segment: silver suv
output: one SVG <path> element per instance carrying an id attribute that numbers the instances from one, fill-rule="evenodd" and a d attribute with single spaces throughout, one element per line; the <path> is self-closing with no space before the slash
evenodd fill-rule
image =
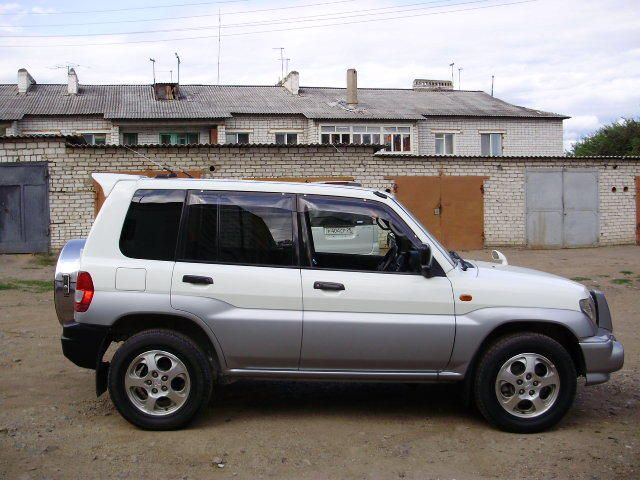
<path id="1" fill-rule="evenodd" d="M 122 416 L 139 427 L 158 430 L 182 427 L 207 405 L 215 382 L 246 378 L 263 379 L 425 382 L 464 382 L 466 393 L 491 423 L 510 432 L 543 431 L 560 420 L 574 400 L 578 376 L 585 376 L 587 386 L 604 382 L 623 365 L 623 346 L 613 337 L 611 317 L 604 294 L 554 275 L 508 265 L 505 256 L 495 251 L 496 263 L 465 260 L 442 247 L 399 202 L 386 193 L 348 186 L 263 182 L 148 178 L 128 175 L 94 174 L 107 198 L 86 240 L 71 240 L 61 252 L 56 272 L 56 310 L 63 326 L 62 343 L 64 354 L 78 366 L 95 369 L 98 396 L 107 389 Z M 106 350 L 112 342 L 121 343 L 109 363 L 104 360 Z"/>

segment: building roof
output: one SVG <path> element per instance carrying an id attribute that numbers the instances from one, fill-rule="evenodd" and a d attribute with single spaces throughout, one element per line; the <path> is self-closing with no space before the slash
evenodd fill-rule
<path id="1" fill-rule="evenodd" d="M 107 119 L 218 119 L 231 117 L 235 114 L 302 115 L 311 119 L 380 120 L 416 120 L 433 116 L 461 116 L 539 118 L 569 118 L 561 115 L 513 105 L 479 91 L 441 90 L 428 91 L 408 89 L 358 89 L 358 106 L 350 109 L 345 102 L 346 88 L 300 87 L 299 95 L 293 95 L 280 86 L 180 85 L 181 100 L 156 100 L 153 85 L 80 85 L 79 95 L 68 95 L 66 84 L 33 84 L 27 94 L 19 94 L 16 84 L 0 85 L 0 120 L 18 120 L 28 115 L 100 115 Z"/>

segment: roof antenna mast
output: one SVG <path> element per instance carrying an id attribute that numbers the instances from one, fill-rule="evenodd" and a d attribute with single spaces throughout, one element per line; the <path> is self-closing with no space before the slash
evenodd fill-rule
<path id="1" fill-rule="evenodd" d="M 177 52 L 175 52 L 175 56 L 177 59 L 177 82 L 179 85 L 180 81 L 180 65 L 181 61 L 179 56 Z"/>
<path id="2" fill-rule="evenodd" d="M 458 74 L 459 80 L 458 89 L 461 90 L 461 71 L 464 69 L 460 67 L 459 69 L 458 67 Z"/>
<path id="3" fill-rule="evenodd" d="M 495 75 L 492 75 L 491 78 L 491 95 L 493 98 L 494 94 L 494 81 Z"/>
<path id="4" fill-rule="evenodd" d="M 156 60 L 153 58 L 149 58 L 150 62 L 152 63 L 153 79 L 153 83 L 155 86 L 156 81 L 155 68 L 155 64 Z"/>
<path id="5" fill-rule="evenodd" d="M 219 13 L 218 18 L 219 22 L 218 27 L 218 47 L 217 68 L 217 84 L 220 85 L 220 68 L 221 46 L 221 11 L 219 8 Z"/>
<path id="6" fill-rule="evenodd" d="M 453 62 L 449 64 L 449 65 L 451 69 L 451 76 L 452 86 L 453 88 L 454 78 L 454 68 L 455 62 Z"/>
<path id="7" fill-rule="evenodd" d="M 281 63 L 281 75 L 279 80 L 285 79 L 284 78 L 284 67 L 285 61 L 284 52 L 285 48 L 283 47 L 276 47 L 272 48 L 272 49 L 281 51 L 280 52 L 280 56 L 279 60 Z"/>

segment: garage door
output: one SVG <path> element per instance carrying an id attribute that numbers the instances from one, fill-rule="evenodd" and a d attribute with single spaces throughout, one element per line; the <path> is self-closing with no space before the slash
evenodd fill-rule
<path id="1" fill-rule="evenodd" d="M 598 175 L 597 170 L 526 170 L 526 221 L 527 243 L 530 247 L 539 248 L 580 247 L 597 245 L 599 228 L 599 212 Z"/>
<path id="2" fill-rule="evenodd" d="M 49 218 L 47 165 L 42 163 L 13 163 L 0 165 L 0 253 L 32 253 L 47 252 L 49 245 Z"/>
<path id="3" fill-rule="evenodd" d="M 484 247 L 484 199 L 483 182 L 488 177 L 472 176 L 434 176 L 428 177 L 414 176 L 392 177 L 396 197 L 418 218 L 429 231 L 449 249 L 460 250 L 478 249 Z"/>

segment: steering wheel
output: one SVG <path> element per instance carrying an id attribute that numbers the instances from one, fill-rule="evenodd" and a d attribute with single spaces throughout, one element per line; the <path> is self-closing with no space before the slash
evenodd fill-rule
<path id="1" fill-rule="evenodd" d="M 377 271 L 387 271 L 396 258 L 398 251 L 398 247 L 397 242 L 393 242 L 393 244 L 385 255 L 378 264 L 376 268 Z"/>

